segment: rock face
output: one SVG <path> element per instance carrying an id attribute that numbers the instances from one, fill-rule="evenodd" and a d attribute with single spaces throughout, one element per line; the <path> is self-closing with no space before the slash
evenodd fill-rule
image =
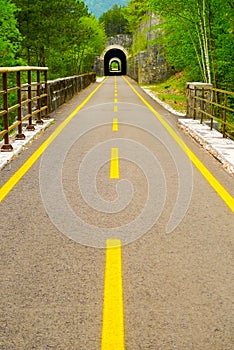
<path id="1" fill-rule="evenodd" d="M 135 36 L 139 34 L 144 35 L 147 49 L 138 53 L 134 56 L 129 58 L 128 65 L 128 75 L 130 76 L 141 84 L 147 84 L 161 82 L 165 80 L 170 77 L 174 73 L 174 69 L 167 63 L 161 47 L 157 44 L 153 44 L 156 40 L 156 39 L 162 35 L 162 32 L 160 28 L 161 21 L 159 17 L 155 15 L 150 11 L 147 13 L 146 20 L 142 24 Z"/>
<path id="2" fill-rule="evenodd" d="M 132 35 L 123 34 L 119 34 L 113 37 L 110 37 L 107 42 L 107 46 L 115 45 L 119 45 L 122 46 L 127 49 L 131 49 L 130 48 L 133 42 L 133 38 Z"/>
<path id="3" fill-rule="evenodd" d="M 155 45 L 150 47 L 147 51 L 140 52 L 136 55 L 129 58 L 128 63 L 128 75 L 141 84 L 147 84 L 161 82 L 165 80 L 175 73 L 174 69 L 168 65 L 161 51 L 157 45 Z"/>

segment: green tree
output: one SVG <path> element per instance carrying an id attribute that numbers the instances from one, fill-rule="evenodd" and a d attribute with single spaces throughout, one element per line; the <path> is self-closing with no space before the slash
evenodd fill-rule
<path id="1" fill-rule="evenodd" d="M 152 8 L 156 13 L 161 15 L 164 20 L 163 29 L 163 35 L 161 38 L 164 44 L 166 54 L 169 61 L 179 68 L 188 68 L 191 72 L 191 68 L 200 73 L 200 77 L 204 82 L 213 83 L 217 86 L 227 80 L 230 82 L 233 78 L 233 71 L 231 62 L 233 61 L 233 54 L 230 48 L 233 47 L 233 14 L 233 3 L 229 1 L 224 2 L 221 0 L 189 0 L 185 1 L 179 0 L 175 0 L 172 2 L 168 0 L 150 0 L 150 4 Z M 225 73 L 222 67 L 229 68 Z"/>
<path id="2" fill-rule="evenodd" d="M 10 2 L 12 1 L 6 0 L 0 0 L 0 10 L 1 8 L 0 15 L 0 66 L 11 66 L 15 65 L 20 62 L 17 58 L 17 53 L 19 49 L 21 40 L 21 36 L 19 31 L 17 28 L 17 22 L 15 16 L 17 9 L 15 5 Z"/>
<path id="3" fill-rule="evenodd" d="M 92 65 L 90 61 L 92 57 L 97 54 L 98 50 L 102 50 L 105 35 L 102 27 L 97 20 L 89 15 L 88 10 L 83 1 L 79 0 L 55 0 L 51 1 L 45 0 L 13 0 L 20 9 L 18 15 L 19 29 L 23 36 L 21 56 L 27 61 L 29 65 L 49 66 L 49 77 L 52 78 L 77 74 L 86 69 L 91 69 Z M 88 18 L 86 22 L 80 18 Z M 90 21 L 90 29 L 88 25 L 87 21 Z M 85 58 L 80 57 L 82 52 Z M 86 39 L 89 34 L 89 40 Z M 89 45 L 89 50 L 86 46 Z M 96 45 L 97 41 L 99 46 Z"/>
<path id="4" fill-rule="evenodd" d="M 126 17 L 125 15 L 126 13 L 125 8 L 119 7 L 118 5 L 114 5 L 111 9 L 103 14 L 99 19 L 100 23 L 104 25 L 104 27 L 107 37 L 116 36 L 114 35 L 121 34 L 129 34 L 128 26 L 128 22 Z"/>
<path id="5" fill-rule="evenodd" d="M 23 47 L 22 55 L 27 59 L 28 64 L 33 64 L 41 66 L 45 66 L 50 55 L 51 50 L 59 49 L 61 53 L 74 37 L 74 33 L 77 29 L 77 20 L 89 12 L 82 1 L 70 0 L 54 0 L 53 2 L 45 0 L 14 0 L 17 6 L 21 9 L 18 15 L 19 28 L 24 38 L 22 45 Z"/>
<path id="6" fill-rule="evenodd" d="M 126 9 L 126 16 L 128 23 L 128 30 L 134 35 L 139 27 L 141 23 L 146 15 L 146 14 L 149 9 L 149 1 L 147 0 L 130 0 Z"/>
<path id="7" fill-rule="evenodd" d="M 90 17 L 85 16 L 80 19 L 78 23 L 79 29 L 79 37 L 75 40 L 73 45 L 71 49 L 68 53 L 66 59 L 68 60 L 70 68 L 75 74 L 80 74 L 92 70 L 93 65 L 95 57 L 99 55 L 105 47 L 106 39 L 105 33 L 103 29 L 100 25 L 98 21 L 95 17 Z"/>

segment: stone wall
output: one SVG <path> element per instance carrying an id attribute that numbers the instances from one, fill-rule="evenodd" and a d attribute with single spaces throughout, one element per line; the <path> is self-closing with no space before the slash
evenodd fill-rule
<path id="1" fill-rule="evenodd" d="M 72 98 L 76 94 L 83 89 L 85 89 L 87 86 L 96 81 L 96 74 L 94 73 L 82 74 L 84 75 L 75 76 L 48 81 L 48 102 L 49 112 L 51 112 L 58 108 L 58 107 Z"/>
<path id="2" fill-rule="evenodd" d="M 144 51 L 138 53 L 134 56 L 129 58 L 128 63 L 128 75 L 141 84 L 145 84 L 156 83 L 164 81 L 176 72 L 174 70 L 167 62 L 160 46 L 156 44 L 152 45 L 152 42 L 162 35 L 162 32 L 160 28 L 161 20 L 159 17 L 150 11 L 147 14 L 146 18 L 137 32 L 136 36 L 140 33 L 144 35 L 147 43 L 147 49 Z"/>
<path id="3" fill-rule="evenodd" d="M 169 66 L 164 57 L 161 51 L 157 45 L 149 47 L 147 51 L 140 52 L 136 55 L 129 58 L 128 63 L 128 75 L 139 83 L 142 84 L 147 84 L 161 82 L 167 79 L 175 73 L 173 68 Z"/>
<path id="4" fill-rule="evenodd" d="M 133 38 L 132 35 L 126 34 L 119 34 L 113 37 L 108 38 L 107 42 L 107 46 L 114 45 L 118 45 L 122 46 L 127 49 L 129 49 L 131 46 L 133 42 Z"/>

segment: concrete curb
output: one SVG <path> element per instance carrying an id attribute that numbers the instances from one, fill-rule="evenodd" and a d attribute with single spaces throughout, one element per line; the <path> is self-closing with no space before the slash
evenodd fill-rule
<path id="1" fill-rule="evenodd" d="M 201 124 L 199 120 L 194 120 L 189 118 L 187 119 L 180 119 L 178 120 L 182 129 L 189 133 L 200 145 L 208 151 L 218 160 L 222 163 L 224 167 L 229 173 L 234 174 L 234 141 L 223 137 L 221 133 L 214 129 L 210 131 L 210 127 L 204 124 Z"/>
<path id="2" fill-rule="evenodd" d="M 23 132 L 25 136 L 25 140 L 15 140 L 13 135 L 10 139 L 10 142 L 13 147 L 13 151 L 9 152 L 0 152 L 0 170 L 4 168 L 11 160 L 23 151 L 30 142 L 31 142 L 48 127 L 53 123 L 54 119 L 46 119 L 42 125 L 35 125 L 35 129 L 34 131 L 30 131 L 26 130 L 26 127 L 23 127 Z M 0 144 L 0 148 L 3 144 L 3 140 Z"/>
<path id="3" fill-rule="evenodd" d="M 97 77 L 96 80 L 97 83 L 101 83 L 105 78 L 105 76 L 101 77 Z"/>

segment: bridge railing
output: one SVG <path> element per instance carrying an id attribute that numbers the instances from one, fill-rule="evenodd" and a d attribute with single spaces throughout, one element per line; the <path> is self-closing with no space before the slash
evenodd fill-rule
<path id="1" fill-rule="evenodd" d="M 4 138 L 4 143 L 0 151 L 10 151 L 13 149 L 9 140 L 10 134 L 13 130 L 17 129 L 16 139 L 25 139 L 22 128 L 23 122 L 27 121 L 27 130 L 34 130 L 33 119 L 36 119 L 36 123 L 43 124 L 42 115 L 45 119 L 48 115 L 48 92 L 47 75 L 48 67 L 32 67 L 28 66 L 26 67 L 0 67 L 0 74 L 2 77 L 2 88 L 0 92 L 0 139 Z M 34 81 L 32 83 L 32 77 Z"/>
<path id="2" fill-rule="evenodd" d="M 214 122 L 217 122 L 218 128 L 222 133 L 223 137 L 227 137 L 234 138 L 234 92 L 213 88 L 212 84 L 194 83 L 187 83 L 187 116 L 194 119 L 200 119 L 200 123 L 203 123 L 207 119 L 211 129 L 212 130 L 214 126 Z"/>

